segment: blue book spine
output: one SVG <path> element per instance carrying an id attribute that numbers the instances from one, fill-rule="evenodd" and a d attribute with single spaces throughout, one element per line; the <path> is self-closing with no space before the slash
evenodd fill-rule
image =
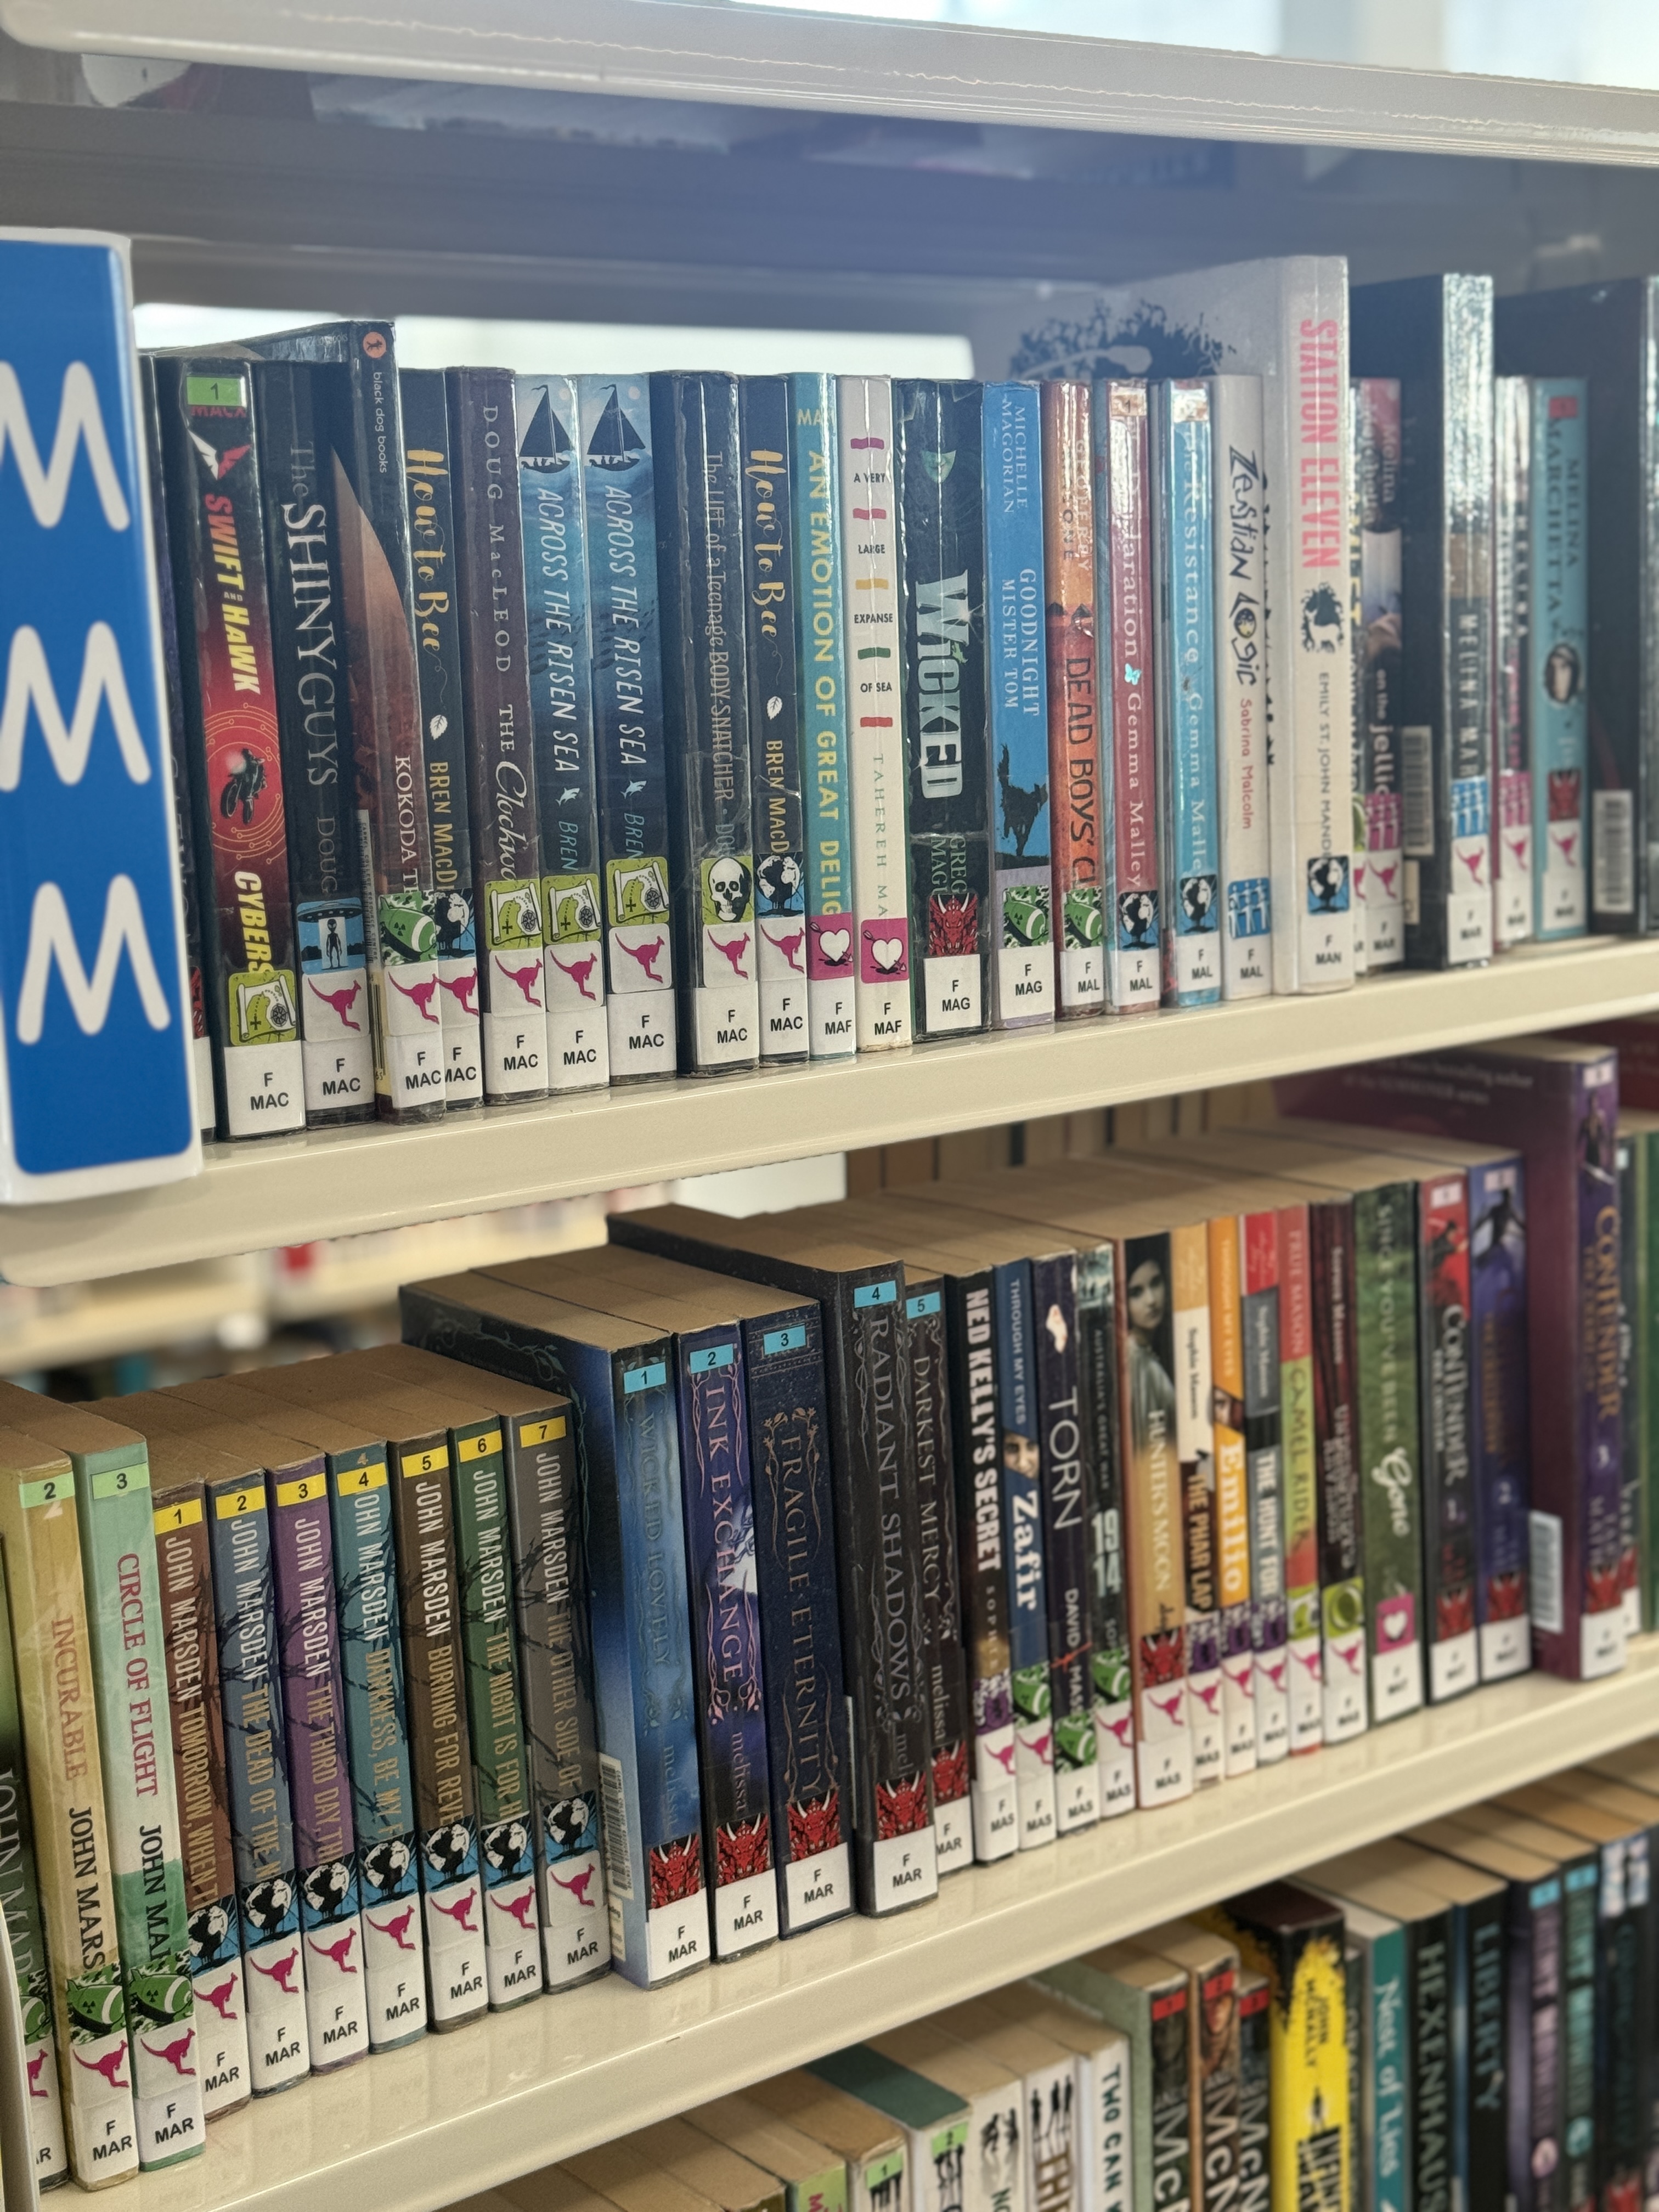
<path id="1" fill-rule="evenodd" d="M 792 429 L 792 469 L 805 819 L 806 942 L 810 1043 L 813 1057 L 848 1056 L 856 1051 L 847 693 L 842 592 L 836 382 L 830 376 L 799 373 L 788 379 Z"/>
<path id="2" fill-rule="evenodd" d="M 1164 841 L 1162 873 L 1170 889 L 1164 946 L 1164 1003 L 1182 1006 L 1214 1004 L 1220 999 L 1222 960 L 1219 903 L 1220 850 L 1217 780 L 1211 421 L 1209 391 L 1200 382 L 1176 382 L 1157 389 L 1154 417 L 1158 490 L 1154 503 L 1161 684 L 1158 686 L 1159 818 Z"/>
<path id="3" fill-rule="evenodd" d="M 334 1570 L 360 1896 L 370 2047 L 388 2049 L 419 2037 L 427 2029 L 424 1932 L 420 1908 L 415 1812 L 389 1480 L 386 1455 L 379 1447 L 363 1447 L 331 1455 L 329 1468 Z"/>
<path id="4" fill-rule="evenodd" d="M 264 1483 L 222 1481 L 207 1486 L 232 1838 L 242 1925 L 252 2084 L 255 2095 L 283 2090 L 310 2072 L 298 1876 L 278 1663 L 279 1651 L 270 1522 Z"/>
<path id="5" fill-rule="evenodd" d="M 0 1118 L 0 1200 L 9 1202 L 99 1194 L 175 1179 L 199 1170 L 191 1061 L 192 1048 L 158 601 L 154 574 L 125 241 L 13 233 L 0 240 L 0 648 L 6 670 L 6 715 L 0 745 L 0 817 L 9 860 L 0 887 L 0 995 L 8 1012 L 0 1051 L 7 1109 Z M 117 1097 L 119 1112 L 88 1112 L 89 1099 Z"/>
<path id="6" fill-rule="evenodd" d="M 1409 2014 L 1405 1930 L 1396 1923 L 1375 1936 L 1368 1945 L 1366 2049 L 1370 2075 L 1368 2091 L 1370 2131 L 1368 2167 L 1372 2195 L 1364 2212 L 1399 2212 L 1408 2201 L 1407 2172 L 1407 2087 L 1410 2070 L 1406 2040 Z"/>
<path id="7" fill-rule="evenodd" d="M 1054 1020 L 1055 1013 L 1047 686 L 1046 606 L 1042 532 L 1040 396 L 1036 386 L 1005 381 L 984 386 L 982 441 L 986 529 L 988 689 L 989 700 L 991 803 L 994 828 L 993 921 L 993 1026 L 1007 1028 Z"/>
<path id="8" fill-rule="evenodd" d="M 702 1839 L 716 1957 L 734 1957 L 776 1938 L 778 1927 L 767 1754 L 764 1676 L 756 1564 L 756 1542 L 740 1327 L 736 1322 L 683 1333 L 675 1339 L 681 1464 L 702 1804 Z"/>
<path id="9" fill-rule="evenodd" d="M 743 1324 L 773 1833 L 781 1933 L 786 1937 L 849 1911 L 854 1903 L 847 1808 L 842 1798 L 849 1771 L 821 1312 L 815 1301 Z"/>
<path id="10" fill-rule="evenodd" d="M 1588 599 L 1587 483 L 1588 384 L 1585 380 L 1538 378 L 1532 384 L 1531 617 L 1527 641 L 1534 823 L 1534 935 L 1554 939 L 1583 933 L 1587 927 L 1589 604 Z"/>
<path id="11" fill-rule="evenodd" d="M 1052 1843 L 1057 1828 L 1042 1523 L 1042 1468 L 1030 1261 L 1000 1264 L 995 1272 L 998 1347 L 998 1390 L 1001 1433 L 1004 1535 L 1009 1586 L 1011 1671 L 1014 1709 L 1015 1769 L 1021 1850 Z"/>

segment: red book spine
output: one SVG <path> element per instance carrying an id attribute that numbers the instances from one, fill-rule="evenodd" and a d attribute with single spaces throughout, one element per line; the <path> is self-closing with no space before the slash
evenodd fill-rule
<path id="1" fill-rule="evenodd" d="M 1097 455 L 1104 458 L 1107 483 L 1105 543 L 1109 582 L 1110 678 L 1102 690 L 1109 700 L 1109 753 L 1104 762 L 1112 830 L 1107 902 L 1109 1004 L 1119 1012 L 1157 1011 L 1161 993 L 1150 547 L 1148 437 L 1146 386 L 1136 382 L 1110 382 L 1097 387 Z"/>
<path id="2" fill-rule="evenodd" d="M 1101 785 L 1095 602 L 1095 523 L 1090 387 L 1081 382 L 1047 381 L 1040 387 L 1053 883 L 1060 965 L 1060 1015 L 1066 1018 L 1099 1012 L 1105 1006 Z"/>

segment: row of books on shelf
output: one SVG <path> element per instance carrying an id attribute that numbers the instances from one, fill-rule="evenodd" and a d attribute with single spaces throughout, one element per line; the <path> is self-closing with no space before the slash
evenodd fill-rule
<path id="1" fill-rule="evenodd" d="M 1560 2212 L 1638 2204 L 1652 2194 L 1659 2145 L 1653 2098 L 1659 2063 L 1653 2015 L 1659 1905 L 1648 1876 L 1659 1838 L 1659 1756 L 1650 1741 L 1340 1857 L 896 2029 L 471 2200 L 462 2212 L 1266 2212 L 1269 2204 L 1339 2212 Z"/>

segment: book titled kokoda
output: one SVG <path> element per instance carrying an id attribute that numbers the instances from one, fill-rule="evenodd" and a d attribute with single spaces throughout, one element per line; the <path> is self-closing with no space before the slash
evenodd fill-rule
<path id="1" fill-rule="evenodd" d="M 338 527 L 326 434 L 315 420 L 315 390 L 308 368 L 283 362 L 257 364 L 252 373 L 262 430 L 261 469 L 279 737 L 282 750 L 289 873 L 300 974 L 299 1006 L 307 1123 L 319 1126 L 373 1117 L 375 1099 L 372 1028 L 356 817 L 346 787 L 352 752 L 347 697 L 345 637 L 338 574 Z"/>
<path id="2" fill-rule="evenodd" d="M 447 1107 L 481 1103 L 483 1097 L 477 981 L 473 868 L 461 669 L 459 590 L 456 578 L 451 441 L 444 374 L 437 369 L 399 371 L 426 796 L 432 852 L 433 889 L 430 908 L 435 935 Z"/>
<path id="3" fill-rule="evenodd" d="M 414 620 L 402 423 L 392 323 L 366 321 L 332 323 L 254 339 L 248 349 L 263 358 L 312 364 L 319 421 L 327 427 L 337 507 L 365 933 L 375 1022 L 377 1097 L 382 1116 L 429 1120 L 444 1110 L 441 1014 L 436 1006 L 437 945 L 430 911 L 433 882 Z"/>
<path id="4" fill-rule="evenodd" d="M 586 376 L 575 379 L 588 561 L 595 742 L 604 878 L 605 973 L 612 1082 L 673 1074 L 678 1063 L 674 952 L 671 943 L 668 781 L 659 627 L 653 450 L 649 392 L 645 381 Z"/>
<path id="5" fill-rule="evenodd" d="M 901 613 L 912 945 L 920 949 L 919 986 L 913 993 L 916 1035 L 924 1038 L 974 1031 L 985 1026 L 988 1006 L 991 884 L 986 784 L 985 534 L 981 487 L 981 390 L 976 383 L 911 380 L 894 383 L 893 409 L 902 586 Z"/>
<path id="6" fill-rule="evenodd" d="M 741 450 L 737 380 L 733 376 L 668 373 L 651 378 L 651 414 L 656 485 L 656 568 L 660 614 L 665 736 L 669 763 L 672 915 L 675 965 L 682 1005 L 681 1054 L 687 1073 L 752 1067 L 758 1062 L 760 1027 L 750 811 L 749 707 L 740 528 Z"/>
<path id="7" fill-rule="evenodd" d="M 813 1057 L 848 1056 L 857 1050 L 854 977 L 848 700 L 841 571 L 836 380 L 830 376 L 800 374 L 788 379 L 803 759 L 807 982 L 811 1050 Z"/>
<path id="8" fill-rule="evenodd" d="M 518 466 L 528 623 L 532 722 L 541 836 L 543 926 L 550 1086 L 556 1091 L 599 1087 L 609 1081 L 610 1055 L 605 996 L 585 502 L 573 433 L 576 422 L 576 389 L 567 377 L 520 375 L 515 380 Z"/>
<path id="9" fill-rule="evenodd" d="M 1116 1013 L 1157 1011 L 1161 1002 L 1153 605 L 1150 541 L 1150 465 L 1146 386 L 1139 382 L 1100 381 L 1092 389 L 1097 569 L 1098 581 L 1103 818 L 1110 825 L 1105 849 L 1104 902 L 1108 937 L 1107 985 L 1109 1006 Z"/>
<path id="10" fill-rule="evenodd" d="M 744 377 L 739 386 L 742 527 L 748 670 L 756 919 L 761 1003 L 761 1055 L 763 1060 L 799 1060 L 808 1056 L 802 755 L 804 705 L 799 678 L 796 520 L 790 460 L 793 403 L 787 378 Z"/>
<path id="11" fill-rule="evenodd" d="M 540 838 L 530 695 L 529 647 L 516 474 L 513 380 L 506 370 L 467 369 L 447 372 L 447 396 L 454 455 L 457 572 L 461 606 L 462 665 L 476 890 L 485 1099 L 544 1096 L 549 1087 L 540 877 Z"/>
<path id="12" fill-rule="evenodd" d="M 1266 506 L 1261 381 L 1256 378 L 1228 376 L 1210 379 L 1215 606 L 1214 670 L 1223 951 L 1223 995 L 1229 1000 L 1266 994 L 1272 990 L 1271 842 L 1267 794 L 1266 604 Z"/>
<path id="13" fill-rule="evenodd" d="M 992 942 L 994 951 L 991 1024 L 999 1028 L 1053 1021 L 1055 1006 L 1053 921 L 1040 401 L 1036 386 L 1003 382 L 983 386 L 983 453 L 987 560 L 986 618 L 990 738 L 988 771 L 994 780 Z"/>
<path id="14" fill-rule="evenodd" d="M 1063 1017 L 1101 1012 L 1105 1004 L 1105 936 L 1103 902 L 1103 836 L 1096 618 L 1094 465 L 1091 390 L 1087 383 L 1052 380 L 1042 385 L 1042 489 L 1050 786 L 1057 799 L 1052 809 L 1054 908 L 1059 926 L 1059 1013 Z"/>
<path id="15" fill-rule="evenodd" d="M 1174 1006 L 1202 1006 L 1218 1002 L 1223 982 L 1218 905 L 1220 855 L 1217 812 L 1214 599 L 1209 393 L 1201 382 L 1186 381 L 1156 386 L 1152 394 L 1152 436 L 1156 491 L 1152 502 L 1158 611 L 1158 756 L 1161 872 L 1169 896 L 1164 936 L 1164 999 Z"/>
<path id="16" fill-rule="evenodd" d="M 224 1138 L 250 1137 L 303 1126 L 304 1102 L 283 792 L 258 474 L 258 430 L 249 364 L 228 358 L 191 356 L 158 362 L 158 377 L 178 605 L 191 611 L 180 642 L 209 1012 L 218 1086 L 218 1130 Z"/>

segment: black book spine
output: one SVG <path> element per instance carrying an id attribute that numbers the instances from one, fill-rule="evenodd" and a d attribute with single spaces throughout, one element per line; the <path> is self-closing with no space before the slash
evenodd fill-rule
<path id="1" fill-rule="evenodd" d="M 1079 1373 L 1075 1257 L 1071 1253 L 1032 1261 L 1036 1382 L 1040 1429 L 1044 1558 L 1058 1834 L 1091 1825 L 1100 1816 L 1099 1778 L 1092 1665 L 1089 1506 L 1084 1407 Z"/>
<path id="2" fill-rule="evenodd" d="M 479 1104 L 483 1097 L 478 1006 L 475 904 L 452 483 L 452 452 L 444 374 L 437 369 L 399 372 L 426 799 L 431 844 L 433 889 L 429 908 L 435 933 L 447 1107 Z"/>
<path id="3" fill-rule="evenodd" d="M 1112 1249 L 1106 1245 L 1078 1255 L 1076 1264 L 1079 1382 L 1084 1425 L 1089 1540 L 1090 1634 L 1102 1816 L 1109 1818 L 1134 1808 L 1135 1795 L 1131 1643 L 1127 1598 L 1124 1480 L 1115 1309 L 1115 1276 Z"/>
<path id="4" fill-rule="evenodd" d="M 285 793 L 290 884 L 300 975 L 300 1009 L 307 1125 L 320 1126 L 371 1118 L 375 1109 L 372 1024 L 355 812 L 347 796 L 351 751 L 338 556 L 338 520 L 331 451 L 317 417 L 312 366 L 285 362 L 259 363 L 253 373 L 264 435 L 262 476 L 276 701 Z"/>
<path id="5" fill-rule="evenodd" d="M 1414 2212 L 1454 2212 L 1453 2010 L 1451 1912 L 1449 1909 L 1413 1924 L 1411 1932 L 1411 2113 Z"/>
<path id="6" fill-rule="evenodd" d="M 1313 1359 L 1324 1692 L 1324 1741 L 1339 1742 L 1364 1731 L 1369 1721 L 1365 1662 L 1365 1601 L 1357 1416 L 1357 1352 L 1354 1304 L 1354 1211 L 1352 1199 L 1333 1199 L 1310 1206 L 1310 1267 L 1314 1287 Z"/>
<path id="7" fill-rule="evenodd" d="M 1507 2172 L 1517 2212 L 1561 2212 L 1563 1948 L 1562 1881 L 1558 1873 L 1535 1881 L 1514 1881 L 1510 1891 L 1507 1972 Z"/>
<path id="8" fill-rule="evenodd" d="M 1402 660 L 1400 574 L 1401 536 L 1401 396 L 1398 379 L 1355 379 L 1354 461 L 1360 583 L 1361 640 L 1355 656 L 1356 699 L 1355 765 L 1356 832 L 1365 869 L 1360 914 L 1367 967 L 1397 965 L 1404 955 L 1401 889 L 1401 750 L 1400 690 Z"/>
<path id="9" fill-rule="evenodd" d="M 1002 1528 L 1000 1457 L 993 1275 L 988 1269 L 946 1279 L 947 1372 L 951 1397 L 961 1603 L 973 1734 L 970 1790 L 976 1860 L 988 1861 L 1008 1856 L 1018 1847 L 1018 1809 L 1012 1767 L 1014 1745 L 1007 1573 Z"/>
<path id="10" fill-rule="evenodd" d="M 1564 1868 L 1564 2034 L 1561 2144 L 1565 2147 L 1564 2180 L 1559 2201 L 1565 2212 L 1583 2212 L 1595 2204 L 1597 2100 L 1596 2087 L 1598 1966 L 1598 1903 L 1602 1875 L 1598 1856 L 1593 1854 Z"/>
<path id="11" fill-rule="evenodd" d="M 1507 1893 L 1500 1892 L 1472 1903 L 1463 1912 L 1467 1948 L 1467 2039 L 1468 2055 L 1468 2182 L 1465 2201 L 1471 2212 L 1504 2212 L 1507 2118 L 1510 2091 L 1506 2041 Z"/>
<path id="12" fill-rule="evenodd" d="M 1651 1907 L 1648 1878 L 1648 1835 L 1644 1832 L 1602 1846 L 1597 1921 L 1595 2068 L 1596 2081 L 1595 2171 L 1599 2204 L 1605 2212 L 1642 2203 L 1648 2144 L 1649 2100 L 1646 2087 L 1653 2023 L 1645 1958 L 1648 1920 Z"/>
<path id="13" fill-rule="evenodd" d="M 447 373 L 454 471 L 457 572 L 461 611 L 462 672 L 469 759 L 469 792 L 477 913 L 484 1091 L 487 1100 L 544 1096 L 547 1091 L 547 1041 L 540 892 L 540 845 L 531 711 L 527 624 L 516 470 L 513 378 L 506 370 L 459 369 Z"/>
<path id="14" fill-rule="evenodd" d="M 689 1073 L 757 1066 L 760 1030 L 750 808 L 749 710 L 741 550 L 741 452 L 737 381 L 728 375 L 669 373 L 651 379 L 652 428 L 657 475 L 656 538 L 669 775 L 674 959 L 680 1000 L 680 1065 Z"/>
<path id="15" fill-rule="evenodd" d="M 988 1016 L 992 898 L 987 761 L 986 545 L 982 477 L 983 397 L 976 382 L 896 381 L 893 401 L 901 546 L 901 619 L 913 945 L 921 952 L 912 969 L 915 1034 L 923 1039 L 981 1030 Z"/>
<path id="16" fill-rule="evenodd" d="M 1238 2000 L 1240 2100 L 1237 2212 L 1268 2212 L 1272 2189 L 1271 2145 L 1272 2063 L 1271 2054 L 1272 1990 L 1265 1977 L 1248 1972 L 1241 1974 Z"/>
<path id="17" fill-rule="evenodd" d="M 955 1483 L 943 1284 L 930 1282 L 905 1290 L 905 1334 L 909 1389 L 907 1443 L 917 1502 L 924 1607 L 924 1660 L 929 1698 L 937 1865 L 941 1875 L 970 1864 L 974 1856 L 969 1771 L 969 1705 L 957 1543 Z"/>
<path id="18" fill-rule="evenodd" d="M 744 377 L 739 389 L 742 464 L 743 552 L 749 692 L 751 802 L 763 1061 L 807 1058 L 805 898 L 801 710 L 793 497 L 789 458 L 793 426 L 787 378 Z"/>

